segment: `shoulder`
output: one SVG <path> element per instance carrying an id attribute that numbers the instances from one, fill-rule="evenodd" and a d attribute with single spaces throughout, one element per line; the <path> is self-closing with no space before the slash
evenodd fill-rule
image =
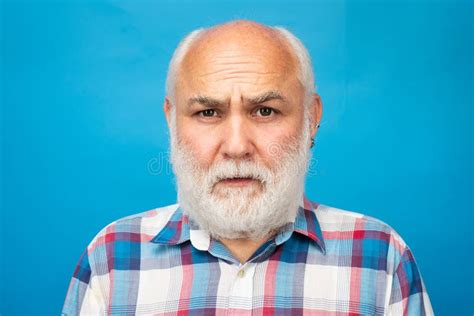
<path id="1" fill-rule="evenodd" d="M 321 204 L 316 208 L 316 214 L 322 230 L 331 232 L 338 231 L 342 232 L 346 231 L 367 232 L 378 232 L 392 235 L 401 243 L 405 244 L 400 236 L 391 226 L 379 219 L 357 212 L 337 208 Z"/>
<path id="2" fill-rule="evenodd" d="M 337 249 L 341 243 L 347 246 L 347 242 L 351 243 L 351 248 L 360 252 L 360 255 L 384 258 L 395 265 L 400 261 L 402 256 L 410 249 L 402 238 L 391 226 L 379 219 L 357 212 L 345 210 L 325 205 L 320 204 L 315 211 L 325 242 L 332 245 Z"/>
<path id="3" fill-rule="evenodd" d="M 110 223 L 100 230 L 88 245 L 88 249 L 89 253 L 97 250 L 97 248 L 107 243 L 120 241 L 133 243 L 148 242 L 157 234 L 161 231 L 178 208 L 178 203 L 166 206 L 157 208 L 131 215 L 118 219 Z"/>

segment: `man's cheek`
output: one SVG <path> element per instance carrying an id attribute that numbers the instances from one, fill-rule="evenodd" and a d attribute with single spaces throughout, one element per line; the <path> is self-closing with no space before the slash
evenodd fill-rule
<path id="1" fill-rule="evenodd" d="M 266 143 L 264 146 L 264 150 L 263 151 L 264 157 L 263 157 L 270 165 L 271 166 L 273 165 L 284 157 L 284 153 L 288 150 L 289 140 L 290 139 L 285 138 L 281 138 L 279 139 L 275 139 Z"/>

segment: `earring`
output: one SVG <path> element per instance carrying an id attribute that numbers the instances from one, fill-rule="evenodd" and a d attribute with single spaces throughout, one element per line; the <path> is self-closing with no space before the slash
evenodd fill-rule
<path id="1" fill-rule="evenodd" d="M 314 137 L 311 137 L 311 143 L 310 148 L 313 148 L 315 144 L 315 140 Z M 319 129 L 320 125 L 321 124 L 317 124 L 317 129 Z"/>

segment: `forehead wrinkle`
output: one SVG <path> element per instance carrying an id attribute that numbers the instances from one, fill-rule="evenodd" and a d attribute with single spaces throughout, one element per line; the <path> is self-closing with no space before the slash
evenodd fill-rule
<path id="1" fill-rule="evenodd" d="M 246 74 L 255 75 L 255 74 L 260 75 L 274 75 L 278 73 L 274 72 L 255 71 L 249 70 L 237 70 L 232 68 L 228 68 L 226 69 L 218 70 L 205 73 L 199 76 L 210 76 L 214 75 L 223 74 L 225 79 L 227 74 L 227 76 L 237 75 L 241 74 L 242 75 Z"/>
<path id="2" fill-rule="evenodd" d="M 249 82 L 251 82 L 255 84 L 259 83 L 259 84 L 263 83 L 261 79 L 262 78 L 248 77 L 236 75 L 230 75 L 222 78 L 224 80 L 233 80 L 233 81 L 234 84 L 238 83 L 243 84 L 249 84 Z M 267 77 L 269 76 L 271 75 L 267 75 Z"/>
<path id="3" fill-rule="evenodd" d="M 250 63 L 243 61 L 235 63 L 222 63 L 219 65 L 212 64 L 208 66 L 206 64 L 196 65 L 192 69 L 195 73 L 195 78 L 202 78 L 200 79 L 208 78 L 214 81 L 234 79 L 240 79 L 254 82 L 260 82 L 268 80 L 272 78 L 285 77 L 293 73 L 284 65 L 278 65 L 274 67 L 267 65 L 272 61 L 268 61 L 266 65 L 261 63 L 255 62 Z"/>
<path id="4" fill-rule="evenodd" d="M 280 61 L 272 56 L 274 58 L 267 58 L 257 55 L 246 57 L 235 55 L 230 58 L 225 57 L 221 59 L 222 55 L 212 56 L 210 58 L 202 60 L 200 64 L 193 65 L 195 70 L 199 70 L 199 68 L 211 68 L 212 70 L 204 73 L 204 75 L 211 74 L 217 74 L 223 72 L 235 73 L 246 72 L 248 67 L 249 72 L 257 74 L 276 73 L 276 71 L 287 72 L 288 67 L 288 63 Z M 264 72 L 259 69 L 264 69 Z"/>

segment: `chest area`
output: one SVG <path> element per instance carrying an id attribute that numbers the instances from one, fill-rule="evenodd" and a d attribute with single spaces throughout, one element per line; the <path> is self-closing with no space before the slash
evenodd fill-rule
<path id="1" fill-rule="evenodd" d="M 291 313 L 326 313 L 355 312 L 355 314 L 383 314 L 387 289 L 387 280 L 385 272 L 362 268 L 342 267 L 326 264 L 314 264 L 306 262 L 292 263 L 279 260 L 269 260 L 259 263 L 250 263 L 240 266 L 219 260 L 215 261 L 163 267 L 131 272 L 112 271 L 112 283 L 109 300 L 109 305 L 111 313 L 130 309 L 133 313 L 144 315 L 183 312 L 188 312 L 192 314 L 251 315 Z"/>

